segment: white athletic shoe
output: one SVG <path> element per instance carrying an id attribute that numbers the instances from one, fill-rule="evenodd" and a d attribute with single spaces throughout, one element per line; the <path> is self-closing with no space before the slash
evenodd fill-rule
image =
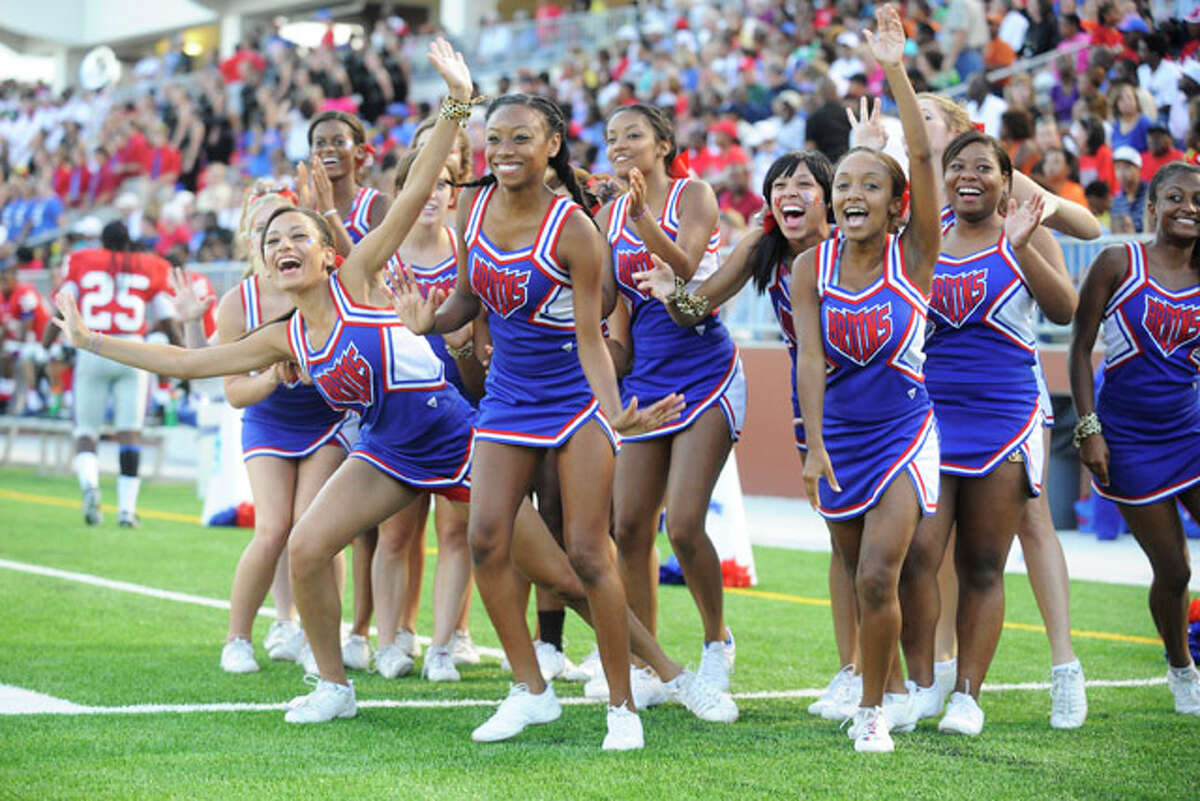
<path id="1" fill-rule="evenodd" d="M 1176 713 L 1181 714 L 1200 715 L 1200 673 L 1193 664 L 1190 673 L 1183 676 L 1176 676 L 1174 670 L 1168 669 L 1168 685 L 1174 697 Z"/>
<path id="2" fill-rule="evenodd" d="M 664 684 L 655 672 L 649 668 L 640 668 L 630 665 L 630 685 L 635 706 L 640 710 L 647 709 L 666 703 L 668 695 Z"/>
<path id="3" fill-rule="evenodd" d="M 552 644 L 535 639 L 533 643 L 538 664 L 544 681 L 549 682 L 560 676 L 565 668 L 565 655 Z"/>
<path id="4" fill-rule="evenodd" d="M 887 753 L 894 751 L 894 743 L 890 735 L 885 711 L 880 707 L 860 707 L 855 714 L 850 730 L 856 752 L 879 753 Z"/>
<path id="5" fill-rule="evenodd" d="M 849 681 L 842 682 L 834 697 L 821 715 L 824 719 L 839 722 L 843 722 L 852 718 L 856 715 L 861 702 L 862 690 L 862 679 L 861 674 L 852 676 Z"/>
<path id="6" fill-rule="evenodd" d="M 737 720 L 739 711 L 732 697 L 709 684 L 700 676 L 688 670 L 684 670 L 672 680 L 663 684 L 669 699 L 683 705 L 697 717 L 708 722 L 731 723 Z"/>
<path id="7" fill-rule="evenodd" d="M 936 682 L 927 687 L 919 687 L 912 681 L 908 682 L 909 690 L 914 696 L 914 704 L 916 708 L 918 720 L 940 717 L 943 710 L 943 698 Z"/>
<path id="8" fill-rule="evenodd" d="M 431 646 L 426 652 L 421 676 L 432 682 L 456 682 L 460 680 L 460 674 L 454 665 L 452 655 L 449 647 Z"/>
<path id="9" fill-rule="evenodd" d="M 278 620 L 273 622 L 263 644 L 270 659 L 280 661 L 296 661 L 304 643 L 304 631 L 295 620 Z"/>
<path id="10" fill-rule="evenodd" d="M 307 695 L 294 699 L 285 715 L 285 721 L 289 723 L 323 723 L 334 719 L 355 717 L 357 709 L 356 699 L 352 680 L 346 685 L 341 685 L 318 678 L 315 690 Z"/>
<path id="11" fill-rule="evenodd" d="M 392 679 L 407 675 L 412 669 L 414 665 L 413 659 L 397 644 L 393 643 L 379 648 L 375 654 L 375 668 L 382 677 Z"/>
<path id="12" fill-rule="evenodd" d="M 397 631 L 395 642 L 414 660 L 420 658 L 422 652 L 421 647 L 414 632 L 401 626 Z"/>
<path id="13" fill-rule="evenodd" d="M 736 655 L 736 646 L 731 630 L 727 629 L 727 638 L 724 642 L 718 641 L 705 643 L 698 672 L 707 682 L 723 692 L 729 692 L 730 686 L 730 676 L 734 671 L 734 667 Z"/>
<path id="14" fill-rule="evenodd" d="M 306 676 L 319 674 L 319 669 L 309 643 L 306 639 L 301 647 L 299 654 L 296 661 L 302 668 Z"/>
<path id="15" fill-rule="evenodd" d="M 644 734 L 640 718 L 637 712 L 631 711 L 625 703 L 618 707 L 608 706 L 607 711 L 607 733 L 602 744 L 602 750 L 636 750 L 644 747 Z"/>
<path id="16" fill-rule="evenodd" d="M 953 692 L 957 683 L 957 659 L 952 659 L 947 661 L 934 663 L 934 683 L 938 688 L 941 698 L 941 702 L 945 704 Z"/>
<path id="17" fill-rule="evenodd" d="M 967 693 L 954 692 L 950 697 L 945 714 L 938 726 L 939 732 L 961 734 L 969 736 L 976 736 L 981 733 L 984 723 L 984 713 L 974 698 Z"/>
<path id="18" fill-rule="evenodd" d="M 1051 676 L 1051 704 L 1050 726 L 1056 729 L 1072 729 L 1081 727 L 1086 720 L 1088 709 L 1084 676 L 1081 666 L 1077 660 L 1070 665 L 1053 668 Z"/>
<path id="19" fill-rule="evenodd" d="M 365 636 L 351 634 L 342 645 L 342 654 L 344 666 L 349 669 L 360 670 L 365 670 L 370 666 L 371 652 L 369 640 Z"/>
<path id="20" fill-rule="evenodd" d="M 98 487 L 89 487 L 82 492 L 83 506 L 83 514 L 86 524 L 90 526 L 99 525 L 102 521 L 103 517 L 101 507 L 101 495 Z"/>
<path id="21" fill-rule="evenodd" d="M 260 669 L 254 657 L 253 646 L 249 640 L 242 638 L 236 638 L 226 643 L 221 651 L 220 666 L 225 672 L 239 674 L 256 672 Z"/>
<path id="22" fill-rule="evenodd" d="M 561 714 L 561 707 L 551 685 L 547 685 L 543 693 L 536 695 L 532 694 L 525 683 L 512 684 L 508 695 L 500 704 L 496 711 L 488 720 L 473 731 L 472 738 L 475 742 L 495 742 L 510 739 L 518 734 L 530 725 L 549 723 L 559 718 Z"/>
<path id="23" fill-rule="evenodd" d="M 906 682 L 907 692 L 902 694 L 885 692 L 882 706 L 887 723 L 889 732 L 906 733 L 914 730 L 919 719 L 919 712 L 917 705 L 916 686 L 914 682 Z"/>
<path id="24" fill-rule="evenodd" d="M 586 682 L 583 689 L 584 697 L 591 699 L 605 699 L 609 698 L 609 687 L 605 676 L 602 671 L 598 676 L 593 677 Z"/>
<path id="25" fill-rule="evenodd" d="M 127 510 L 123 510 L 118 512 L 118 523 L 119 527 L 128 528 L 140 528 L 140 519 L 135 512 Z"/>
<path id="26" fill-rule="evenodd" d="M 455 666 L 470 665 L 480 665 L 481 657 L 474 644 L 469 631 L 464 629 L 455 631 L 452 635 L 449 646 L 452 659 Z"/>
<path id="27" fill-rule="evenodd" d="M 842 667 L 829 683 L 820 697 L 808 706 L 808 712 L 813 715 L 824 717 L 837 697 L 840 689 L 845 684 L 852 683 L 854 676 L 854 664 Z"/>
<path id="28" fill-rule="evenodd" d="M 593 647 L 591 651 L 579 665 L 570 665 L 565 668 L 561 678 L 566 681 L 573 682 L 587 682 L 597 676 L 602 676 L 603 672 L 597 647 Z"/>

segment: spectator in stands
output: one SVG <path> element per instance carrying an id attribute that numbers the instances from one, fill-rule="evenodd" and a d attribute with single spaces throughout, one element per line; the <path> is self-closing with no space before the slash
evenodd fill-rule
<path id="1" fill-rule="evenodd" d="M 1030 19 L 1018 10 L 1011 0 L 998 0 L 992 3 L 994 14 L 1000 18 L 996 35 L 1002 40 L 1017 54 L 1021 53 L 1025 45 L 1027 33 L 1030 27 Z"/>
<path id="2" fill-rule="evenodd" d="M 832 80 L 825 78 L 818 84 L 818 96 L 821 102 L 818 108 L 810 114 L 806 126 L 806 134 L 809 146 L 823 153 L 834 163 L 849 149 L 850 124 L 847 118 L 845 106 L 842 102 L 836 86 Z"/>
<path id="3" fill-rule="evenodd" d="M 1110 187 L 1116 184 L 1113 163 L 1113 152 L 1106 142 L 1105 130 L 1100 120 L 1093 116 L 1085 116 L 1078 121 L 1083 135 L 1080 142 L 1079 165 L 1080 184 L 1086 186 L 1097 180 L 1103 181 Z"/>
<path id="4" fill-rule="evenodd" d="M 1128 218 L 1131 232 L 1139 232 L 1143 230 L 1145 202 L 1147 196 L 1148 182 L 1142 179 L 1143 161 L 1142 155 L 1131 146 L 1125 145 L 1115 149 L 1113 154 L 1117 191 L 1113 200 L 1111 210 L 1111 228 L 1113 233 L 1122 232 L 1118 223 L 1119 218 L 1124 217 Z"/>
<path id="5" fill-rule="evenodd" d="M 1086 72 L 1088 68 L 1089 52 L 1087 45 L 1090 37 L 1084 30 L 1079 16 L 1074 13 L 1067 13 L 1060 16 L 1059 24 L 1060 40 L 1056 49 L 1067 55 L 1074 53 L 1077 72 L 1082 73 Z"/>
<path id="6" fill-rule="evenodd" d="M 1142 152 L 1142 180 L 1149 182 L 1161 166 L 1167 163 L 1184 159 L 1184 153 L 1175 146 L 1171 134 L 1166 125 L 1160 122 L 1153 122 L 1147 127 L 1148 149 Z"/>
<path id="7" fill-rule="evenodd" d="M 991 39 L 982 0 L 950 0 L 947 4 L 945 15 L 942 20 L 942 49 L 946 56 L 946 63 L 953 66 L 963 80 L 967 80 L 984 69 L 983 52 Z"/>
<path id="8" fill-rule="evenodd" d="M 994 13 L 987 16 L 989 35 L 989 41 L 983 52 L 985 68 L 989 71 L 1009 67 L 1016 61 L 1016 52 L 1007 41 L 1000 36 L 999 29 L 1004 18 L 1002 14 Z"/>
<path id="9" fill-rule="evenodd" d="M 1052 114 L 1043 114 L 1037 118 L 1035 125 L 1035 143 L 1039 150 L 1043 154 L 1052 148 L 1061 147 L 1062 143 L 1061 136 L 1058 129 L 1057 119 Z"/>
<path id="10" fill-rule="evenodd" d="M 1001 116 L 1007 109 L 1007 103 L 991 92 L 991 88 L 985 75 L 980 71 L 972 77 L 968 86 L 966 109 L 969 117 L 973 123 L 982 124 L 985 133 L 995 138 L 1000 137 Z"/>
<path id="11" fill-rule="evenodd" d="M 167 127 L 160 123 L 150 129 L 149 139 L 150 147 L 147 175 L 156 188 L 173 189 L 181 174 L 182 162 L 181 152 L 170 144 Z"/>
<path id="12" fill-rule="evenodd" d="M 718 197 L 718 205 L 721 210 L 732 210 L 737 212 L 743 221 L 749 222 L 757 212 L 761 210 L 764 204 L 763 198 L 750 187 L 750 170 L 746 164 L 732 164 L 727 173 L 726 188 Z"/>
<path id="13" fill-rule="evenodd" d="M 845 96 L 849 88 L 850 79 L 854 76 L 865 73 L 866 68 L 858 53 L 861 46 L 861 42 L 858 35 L 851 31 L 844 31 L 836 37 L 835 42 L 837 57 L 829 66 L 828 76 L 836 85 L 840 96 Z"/>
<path id="14" fill-rule="evenodd" d="M 1053 148 L 1045 153 L 1042 164 L 1042 173 L 1043 183 L 1048 190 L 1059 196 L 1067 199 L 1086 207 L 1087 202 L 1082 186 L 1077 182 L 1071 179 L 1071 156 L 1067 151 L 1061 148 Z"/>
<path id="15" fill-rule="evenodd" d="M 1141 112 L 1135 87 L 1129 83 L 1118 83 L 1110 86 L 1109 94 L 1113 124 L 1111 138 L 1112 147 L 1130 146 L 1140 153 L 1148 149 L 1147 129 L 1152 121 Z"/>
<path id="16" fill-rule="evenodd" d="M 1013 168 L 1028 175 L 1041 160 L 1042 155 L 1033 139 L 1034 134 L 1032 118 L 1028 111 L 1008 109 L 1001 116 L 999 139 L 1009 155 Z"/>
<path id="17" fill-rule="evenodd" d="M 1110 213 L 1112 206 L 1112 191 L 1109 184 L 1100 180 L 1096 180 L 1085 186 L 1085 195 L 1087 199 L 1089 210 L 1101 225 L 1103 235 L 1111 234 L 1111 222 Z"/>
<path id="18" fill-rule="evenodd" d="M 1158 113 L 1158 119 L 1163 121 L 1167 119 L 1179 93 L 1178 83 L 1182 73 L 1178 65 L 1167 58 L 1169 54 L 1168 39 L 1161 33 L 1154 32 L 1141 39 L 1137 49 L 1141 63 L 1137 72 L 1139 84 L 1151 91 Z"/>
<path id="19" fill-rule="evenodd" d="M 1056 69 L 1059 81 L 1051 88 L 1049 95 L 1056 117 L 1059 121 L 1064 123 L 1070 120 L 1075 103 L 1080 99 L 1080 93 L 1078 87 L 1078 76 L 1075 66 L 1075 62 L 1070 56 L 1061 56 L 1056 61 Z"/>
<path id="20" fill-rule="evenodd" d="M 803 98 L 797 91 L 788 90 L 779 94 L 774 101 L 773 109 L 780 122 L 780 127 L 776 137 L 776 142 L 780 150 L 784 152 L 804 149 L 806 142 L 806 121 L 803 111 Z"/>
<path id="21" fill-rule="evenodd" d="M 4 331 L 0 333 L 4 349 L 0 357 L 5 364 L 0 372 L 15 379 L 8 411 L 13 414 L 38 413 L 44 408 L 44 402 L 37 390 L 37 370 L 45 361 L 45 352 L 40 343 L 50 319 L 49 307 L 33 284 L 20 282 L 18 272 L 20 264 L 32 262 L 33 254 L 28 248 L 18 248 L 18 262 L 0 269 L 0 319 L 4 320 Z"/>

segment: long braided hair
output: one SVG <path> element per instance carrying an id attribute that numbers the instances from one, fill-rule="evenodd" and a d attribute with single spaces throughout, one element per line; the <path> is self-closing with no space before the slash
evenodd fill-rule
<path id="1" fill-rule="evenodd" d="M 520 93 L 499 96 L 488 105 L 485 119 L 489 119 L 500 108 L 510 105 L 521 105 L 534 109 L 542 116 L 547 128 L 548 137 L 556 133 L 560 135 L 561 144 L 557 152 L 551 155 L 548 164 L 553 170 L 574 201 L 579 205 L 593 222 L 589 203 L 580 186 L 569 160 L 566 119 L 560 107 L 554 102 L 543 96 Z M 489 173 L 476 180 L 460 186 L 467 187 L 485 187 L 498 182 L 493 174 Z"/>

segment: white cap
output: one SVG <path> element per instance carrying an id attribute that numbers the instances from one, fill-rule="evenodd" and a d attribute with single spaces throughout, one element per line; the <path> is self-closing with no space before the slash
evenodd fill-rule
<path id="1" fill-rule="evenodd" d="M 1127 162 L 1135 165 L 1140 169 L 1142 166 L 1142 159 L 1141 155 L 1133 146 L 1124 145 L 1117 148 L 1113 154 L 1113 163 L 1121 161 Z"/>
<path id="2" fill-rule="evenodd" d="M 122 211 L 131 211 L 135 209 L 139 206 L 139 198 L 134 192 L 124 192 L 117 197 L 115 204 L 118 209 Z"/>
<path id="3" fill-rule="evenodd" d="M 77 221 L 72 228 L 72 233 L 83 237 L 92 238 L 96 238 L 100 237 L 103 228 L 103 224 L 99 218 L 93 215 L 89 215 Z"/>
<path id="4" fill-rule="evenodd" d="M 844 46 L 852 49 L 858 47 L 860 43 L 859 37 L 854 32 L 848 31 L 844 31 L 837 36 L 835 40 L 836 44 Z"/>

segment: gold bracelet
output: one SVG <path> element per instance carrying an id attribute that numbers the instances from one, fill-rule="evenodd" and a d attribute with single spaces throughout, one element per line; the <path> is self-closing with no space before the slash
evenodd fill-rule
<path id="1" fill-rule="evenodd" d="M 468 101 L 459 101 L 447 96 L 442 102 L 439 115 L 443 119 L 458 122 L 460 126 L 465 127 L 475 105 L 484 102 L 485 96 L 477 96 Z"/>
<path id="2" fill-rule="evenodd" d="M 710 298 L 694 295 L 686 290 L 686 281 L 678 275 L 675 278 L 675 292 L 667 299 L 671 304 L 681 311 L 692 316 L 703 317 L 707 316 L 710 306 Z"/>
<path id="3" fill-rule="evenodd" d="M 469 340 L 466 344 L 460 347 L 456 347 L 446 344 L 446 350 L 449 355 L 456 360 L 465 359 L 473 355 L 475 348 L 474 342 Z"/>
<path id="4" fill-rule="evenodd" d="M 1097 414 L 1093 412 L 1081 415 L 1075 427 L 1073 438 L 1075 448 L 1079 449 L 1085 439 L 1091 436 L 1102 432 L 1102 426 Z"/>

